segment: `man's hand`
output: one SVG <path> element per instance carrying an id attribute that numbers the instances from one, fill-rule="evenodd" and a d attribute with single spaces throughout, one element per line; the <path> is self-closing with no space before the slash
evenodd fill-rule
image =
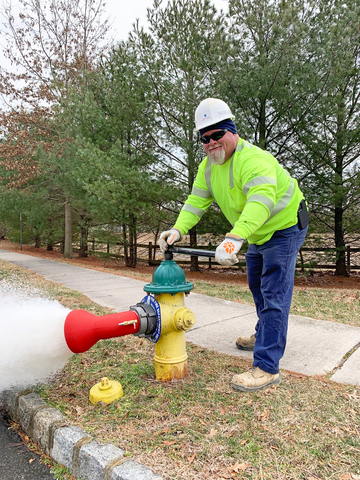
<path id="1" fill-rule="evenodd" d="M 176 229 L 172 229 L 161 233 L 159 240 L 159 246 L 162 253 L 164 253 L 168 250 L 168 246 L 173 244 L 178 241 L 181 240 L 182 236 L 180 231 Z"/>
<path id="2" fill-rule="evenodd" d="M 239 261 L 236 255 L 239 251 L 244 241 L 241 237 L 228 233 L 225 238 L 223 242 L 217 247 L 215 255 L 215 261 L 221 265 L 230 266 L 235 264 Z"/>

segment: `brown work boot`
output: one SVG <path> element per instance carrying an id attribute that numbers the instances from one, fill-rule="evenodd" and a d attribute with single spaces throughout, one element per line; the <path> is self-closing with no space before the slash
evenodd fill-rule
<path id="1" fill-rule="evenodd" d="M 246 392 L 251 392 L 265 389 L 273 385 L 279 384 L 281 382 L 281 378 L 280 373 L 275 374 L 271 374 L 264 371 L 257 367 L 253 367 L 248 371 L 238 375 L 234 375 L 231 381 L 231 386 L 236 390 Z"/>
<path id="2" fill-rule="evenodd" d="M 254 347 L 256 338 L 254 334 L 249 337 L 245 336 L 239 336 L 236 341 L 236 347 L 242 350 L 250 351 L 254 350 Z"/>

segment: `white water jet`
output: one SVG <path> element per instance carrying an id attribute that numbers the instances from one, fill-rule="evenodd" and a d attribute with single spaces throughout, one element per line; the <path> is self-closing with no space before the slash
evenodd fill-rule
<path id="1" fill-rule="evenodd" d="M 73 354 L 67 346 L 64 335 L 64 322 L 70 310 L 64 307 L 59 302 L 39 297 L 40 293 L 30 288 L 24 291 L 21 286 L 15 286 L 3 281 L 0 284 L 0 316 L 1 322 L 0 345 L 0 392 L 14 385 L 27 386 L 46 381 L 52 375 L 61 369 Z"/>

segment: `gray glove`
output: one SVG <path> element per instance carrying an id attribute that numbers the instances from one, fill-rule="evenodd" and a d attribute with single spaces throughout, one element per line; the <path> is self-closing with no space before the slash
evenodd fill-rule
<path id="1" fill-rule="evenodd" d="M 166 231 L 162 232 L 159 239 L 159 246 L 162 253 L 164 253 L 168 250 L 168 246 L 173 244 L 178 241 L 181 240 L 182 236 L 181 232 L 177 229 L 173 229 Z"/>

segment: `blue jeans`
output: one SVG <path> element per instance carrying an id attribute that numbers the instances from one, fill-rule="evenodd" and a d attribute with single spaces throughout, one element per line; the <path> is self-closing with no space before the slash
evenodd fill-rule
<path id="1" fill-rule="evenodd" d="M 298 225 L 275 232 L 271 239 L 262 245 L 250 244 L 246 255 L 246 259 L 248 283 L 254 299 L 258 317 L 258 321 L 255 329 L 256 340 L 254 350 L 254 358 L 253 365 L 271 374 L 279 373 L 279 362 L 285 352 L 288 324 L 288 320 L 293 290 L 296 261 L 298 253 L 307 233 L 307 227 L 301 230 Z"/>

